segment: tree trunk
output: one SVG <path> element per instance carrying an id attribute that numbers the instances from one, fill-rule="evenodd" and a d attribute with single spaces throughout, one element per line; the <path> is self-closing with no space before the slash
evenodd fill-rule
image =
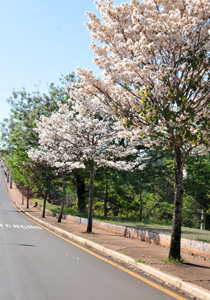
<path id="1" fill-rule="evenodd" d="M 139 206 L 140 210 L 140 215 L 139 218 L 141 222 L 142 220 L 142 212 L 143 208 L 142 201 L 142 192 L 140 189 L 140 208 Z"/>
<path id="2" fill-rule="evenodd" d="M 104 217 L 107 218 L 107 216 L 108 208 L 107 210 L 108 197 L 107 182 L 107 181 L 106 179 L 105 186 L 105 193 L 104 208 Z"/>
<path id="3" fill-rule="evenodd" d="M 181 152 L 180 148 L 176 147 L 175 148 L 174 164 L 175 166 L 175 189 L 174 202 L 173 221 L 171 239 L 169 255 L 169 259 L 176 259 L 180 260 L 181 258 L 181 236 L 182 214 L 183 192 L 183 171 L 181 171 L 182 160 L 181 156 Z"/>
<path id="4" fill-rule="evenodd" d="M 60 223 L 62 218 L 63 210 L 65 205 L 66 197 L 65 182 L 65 175 L 66 177 L 65 169 L 62 173 L 63 183 L 63 194 L 61 207 L 60 212 L 58 219 L 59 224 Z"/>
<path id="5" fill-rule="evenodd" d="M 94 180 L 94 161 L 92 160 L 89 161 L 90 173 L 90 177 L 89 194 L 89 202 L 88 219 L 87 232 L 90 233 L 92 232 L 92 226 L 93 210 L 93 196 Z"/>
<path id="6" fill-rule="evenodd" d="M 27 208 L 29 208 L 29 188 L 31 187 L 28 186 L 27 200 Z"/>
<path id="7" fill-rule="evenodd" d="M 10 176 L 10 189 L 12 189 L 12 176 Z"/>
<path id="8" fill-rule="evenodd" d="M 80 176 L 76 176 L 77 184 L 77 188 L 78 204 L 78 210 L 81 214 L 82 213 L 86 211 L 86 207 L 85 194 L 86 192 L 85 187 L 85 183 L 84 178 Z"/>
<path id="9" fill-rule="evenodd" d="M 48 194 L 47 192 L 45 195 L 45 196 L 43 204 L 43 207 L 42 218 L 45 218 L 45 212 L 46 206 L 46 202 Z"/>
<path id="10" fill-rule="evenodd" d="M 10 172 L 8 168 L 7 173 L 7 183 L 9 183 L 9 174 Z"/>
<path id="11" fill-rule="evenodd" d="M 24 187 L 23 185 L 22 198 L 22 205 L 24 205 Z"/>

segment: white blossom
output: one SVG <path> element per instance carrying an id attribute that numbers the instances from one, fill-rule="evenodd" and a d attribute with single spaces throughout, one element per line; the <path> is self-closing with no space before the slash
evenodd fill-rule
<path id="1" fill-rule="evenodd" d="M 155 0 L 139 1 L 135 0 L 115 5 L 110 1 L 102 0 L 97 2 L 97 9 L 104 15 L 101 21 L 92 12 L 86 13 L 91 21 L 86 25 L 93 40 L 90 47 L 95 54 L 94 62 L 102 71 L 103 78 L 97 78 L 91 71 L 78 67 L 76 72 L 82 80 L 72 94 L 78 99 L 81 93 L 85 95 L 86 99 L 93 99 L 96 103 L 100 102 L 104 104 L 104 109 L 119 118 L 126 127 L 129 121 L 136 135 L 144 139 L 145 146 L 150 147 L 171 148 L 171 142 L 182 150 L 184 156 L 194 152 L 204 153 L 209 150 L 210 130 L 210 112 L 208 105 L 210 98 L 209 79 L 210 19 L 210 0 L 185 0 L 175 1 Z M 190 57 L 199 62 L 196 69 L 191 63 Z M 121 136 L 129 137 L 130 133 L 125 133 Z M 135 142 L 135 137 L 130 138 Z M 196 87 L 192 87 L 195 82 Z"/>

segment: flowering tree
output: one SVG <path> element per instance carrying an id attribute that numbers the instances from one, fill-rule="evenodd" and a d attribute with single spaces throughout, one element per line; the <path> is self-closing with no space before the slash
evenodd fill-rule
<path id="1" fill-rule="evenodd" d="M 175 188 L 173 222 L 169 258 L 180 259 L 180 249 L 183 191 L 183 169 L 187 156 L 196 152 L 202 154 L 209 149 L 210 127 L 210 112 L 209 108 L 210 94 L 210 88 L 209 84 L 210 74 L 209 68 L 210 62 L 210 37 L 209 33 L 210 25 L 210 0 L 143 0 L 145 1 L 134 0 L 115 6 L 112 0 L 96 0 L 97 8 L 103 15 L 103 20 L 99 19 L 96 14 L 90 12 L 86 13 L 91 21 L 87 24 L 92 40 L 90 47 L 97 56 L 92 60 L 103 72 L 103 79 L 97 79 L 92 72 L 81 68 L 77 68 L 77 73 L 82 80 L 76 93 L 85 93 L 87 98 L 94 98 L 106 104 L 108 110 L 115 114 L 128 127 L 133 126 L 136 138 L 142 137 L 146 146 L 174 151 L 175 177 Z"/>
<path id="2" fill-rule="evenodd" d="M 119 136 L 126 134 L 124 128 L 121 126 L 108 115 L 103 112 L 103 106 L 90 100 L 87 105 L 80 93 L 80 99 L 71 102 L 72 108 L 70 111 L 68 106 L 59 104 L 60 106 L 59 111 L 52 114 L 50 118 L 42 117 L 37 123 L 37 131 L 41 140 L 41 144 L 46 146 L 51 145 L 56 138 L 62 141 L 59 145 L 59 150 L 61 147 L 65 150 L 60 158 L 60 161 L 55 163 L 55 167 L 62 167 L 63 164 L 69 165 L 72 169 L 80 162 L 81 166 L 85 162 L 89 164 L 90 171 L 89 202 L 88 221 L 87 232 L 92 232 L 93 200 L 94 174 L 94 165 L 96 161 L 99 166 L 104 166 L 113 167 L 118 169 L 129 170 L 138 163 L 138 161 L 129 163 L 121 160 L 115 160 L 136 153 L 137 150 L 127 142 L 127 147 L 119 146 Z M 139 162 L 141 159 L 139 156 Z"/>

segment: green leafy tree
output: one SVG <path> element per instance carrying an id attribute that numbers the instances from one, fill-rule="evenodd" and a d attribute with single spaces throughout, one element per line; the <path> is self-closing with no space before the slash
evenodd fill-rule
<path id="1" fill-rule="evenodd" d="M 194 155 L 196 156 L 189 157 L 186 164 L 186 171 L 184 183 L 184 187 L 185 193 L 194 198 L 197 203 L 201 205 L 204 210 L 206 211 L 209 209 L 210 205 L 210 196 L 209 192 L 210 188 L 210 160 L 209 156 L 204 156 Z"/>
<path id="2" fill-rule="evenodd" d="M 7 101 L 11 107 L 10 112 L 10 118 L 4 119 L 1 125 L 1 140 L 2 146 L 5 151 L 4 158 L 12 172 L 15 180 L 24 182 L 25 185 L 28 186 L 28 180 L 21 168 L 21 163 L 24 162 L 28 163 L 29 161 L 27 153 L 30 148 L 38 146 L 38 136 L 34 129 L 36 127 L 35 120 L 44 115 L 49 116 L 58 109 L 57 101 L 68 104 L 69 95 L 65 89 L 64 84 L 69 84 L 75 81 L 79 81 L 79 77 L 78 79 L 73 72 L 66 76 L 62 76 L 61 80 L 62 86 L 55 86 L 52 82 L 49 86 L 49 94 L 40 94 L 39 91 L 32 93 L 27 93 L 25 89 L 18 91 L 13 91 L 12 96 Z M 77 182 L 78 206 L 80 211 L 85 211 L 85 200 L 84 175 L 82 171 L 77 171 L 75 174 Z"/>
<path id="3" fill-rule="evenodd" d="M 24 173 L 28 180 L 28 184 L 29 184 L 33 192 L 39 193 L 43 193 L 44 194 L 43 207 L 42 215 L 43 219 L 45 217 L 45 213 L 47 197 L 48 197 L 51 190 L 57 188 L 59 184 L 58 180 L 58 176 L 56 174 L 55 170 L 46 165 L 30 161 L 28 162 L 22 163 L 22 169 Z"/>

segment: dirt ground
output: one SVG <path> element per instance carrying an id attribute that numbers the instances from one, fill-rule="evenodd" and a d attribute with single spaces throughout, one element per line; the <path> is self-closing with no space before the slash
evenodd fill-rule
<path id="1" fill-rule="evenodd" d="M 60 223 L 57 222 L 57 218 L 51 216 L 47 214 L 43 220 L 42 215 L 40 208 L 34 208 L 32 204 L 30 204 L 30 208 L 26 210 L 26 200 L 22 206 L 22 196 L 14 184 L 11 190 L 7 183 L 7 189 L 13 202 L 15 202 L 23 209 L 35 217 L 44 221 L 54 226 L 56 226 L 66 231 L 90 240 L 110 249 L 126 254 L 135 259 L 142 259 L 151 266 L 169 275 L 172 275 L 183 280 L 204 288 L 210 291 L 210 262 L 206 259 L 182 253 L 182 257 L 184 260 L 184 264 L 172 264 L 164 262 L 163 259 L 166 259 L 168 255 L 168 249 L 162 247 L 137 240 L 124 237 L 104 230 L 93 228 L 93 233 L 89 234 L 85 233 L 86 229 L 85 225 L 75 223 L 71 221 L 64 220 Z"/>

